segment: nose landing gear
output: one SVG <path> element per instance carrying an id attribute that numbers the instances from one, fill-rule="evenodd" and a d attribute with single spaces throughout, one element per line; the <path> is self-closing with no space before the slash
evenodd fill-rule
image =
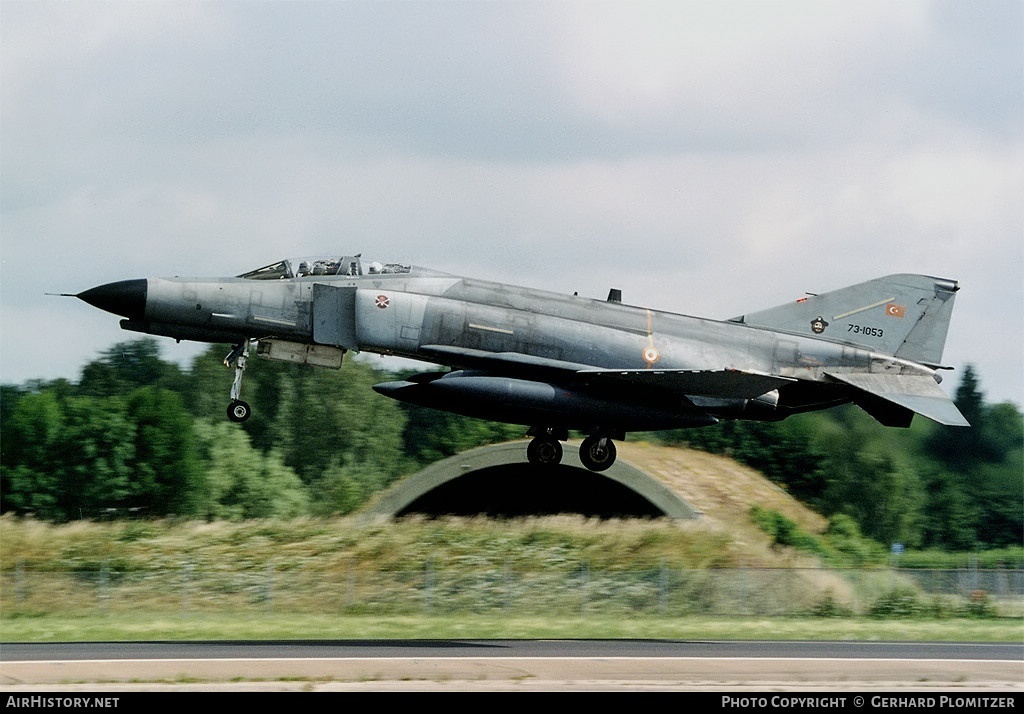
<path id="1" fill-rule="evenodd" d="M 227 409 L 227 416 L 232 422 L 240 423 L 248 420 L 251 415 L 251 409 L 248 403 L 240 399 L 241 387 L 244 370 L 249 351 L 250 339 L 245 339 L 240 344 L 236 345 L 224 360 L 225 367 L 234 367 L 235 373 L 234 380 L 230 394 L 230 402 Z"/>

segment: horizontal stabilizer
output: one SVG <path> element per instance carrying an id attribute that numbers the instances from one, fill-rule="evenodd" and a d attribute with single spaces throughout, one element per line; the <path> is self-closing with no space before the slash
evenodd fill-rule
<path id="1" fill-rule="evenodd" d="M 752 399 L 797 380 L 794 379 L 750 371 L 734 370 L 658 370 L 654 369 L 628 370 L 584 369 L 577 374 L 582 377 L 613 380 L 648 387 L 655 387 L 671 391 L 681 395 L 706 396 L 730 399 Z"/>
<path id="2" fill-rule="evenodd" d="M 861 390 L 871 395 L 924 416 L 940 424 L 951 426 L 971 426 L 968 422 L 931 376 L 923 375 L 895 375 L 856 373 L 850 374 L 828 373 L 828 376 Z"/>

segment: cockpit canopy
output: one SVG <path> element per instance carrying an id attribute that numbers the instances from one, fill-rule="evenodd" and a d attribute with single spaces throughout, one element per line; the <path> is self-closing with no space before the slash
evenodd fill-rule
<path id="1" fill-rule="evenodd" d="M 282 260 L 237 276 L 244 279 L 261 280 L 274 280 L 326 276 L 359 276 L 363 275 L 407 273 L 411 272 L 411 266 L 394 263 L 385 263 L 363 260 L 359 254 L 355 256 L 325 257 L 311 257 Z"/>

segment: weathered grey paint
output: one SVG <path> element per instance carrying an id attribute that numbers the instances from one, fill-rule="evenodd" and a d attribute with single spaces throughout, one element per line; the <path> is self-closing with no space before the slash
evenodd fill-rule
<path id="1" fill-rule="evenodd" d="M 98 306 L 130 317 L 121 324 L 127 329 L 183 339 L 238 342 L 259 339 L 396 355 L 446 365 L 456 372 L 450 380 L 427 374 L 410 382 L 379 385 L 379 391 L 399 399 L 470 415 L 557 430 L 576 428 L 595 434 L 701 425 L 728 418 L 772 419 L 852 401 L 888 425 L 907 426 L 915 411 L 944 424 L 968 425 L 935 383 L 957 286 L 955 281 L 919 275 L 893 275 L 728 320 L 718 321 L 446 274 L 392 263 L 364 273 L 358 257 L 344 257 L 329 269 L 293 274 L 285 261 L 237 278 L 152 278 L 146 283 L 145 304 L 117 311 L 115 296 L 140 294 L 139 281 L 101 286 L 79 296 Z M 298 359 L 304 352 L 281 345 L 262 353 Z"/>

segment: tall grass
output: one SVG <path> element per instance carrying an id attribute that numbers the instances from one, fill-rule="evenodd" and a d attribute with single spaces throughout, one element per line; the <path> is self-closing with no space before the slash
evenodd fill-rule
<path id="1" fill-rule="evenodd" d="M 960 623 L 960 632 L 978 628 L 979 618 L 993 620 L 983 639 L 1021 639 L 1022 597 L 1019 572 L 1000 583 L 1005 599 L 984 589 L 974 572 L 968 595 L 929 595 L 912 579 L 885 568 L 834 570 L 823 568 L 794 549 L 702 527 L 659 521 L 591 521 L 576 516 L 500 521 L 478 518 L 368 523 L 359 519 L 223 522 L 126 521 L 56 525 L 4 516 L 0 521 L 0 621 L 5 641 L 52 637 L 79 639 L 100 628 L 115 638 L 175 637 L 177 632 L 205 632 L 207 639 L 232 635 L 244 620 L 269 637 L 308 636 L 308 622 L 335 622 L 319 634 L 346 632 L 369 618 L 382 624 L 371 631 L 390 632 L 385 623 L 415 621 L 404 634 L 432 632 L 437 638 L 461 621 L 467 636 L 553 636 L 571 622 L 574 636 L 638 636 L 642 632 L 671 636 L 688 628 L 729 622 L 736 632 L 751 632 L 742 622 L 770 619 L 777 629 L 794 618 L 819 623 L 822 634 L 840 632 L 838 624 L 885 618 L 917 619 Z"/>

